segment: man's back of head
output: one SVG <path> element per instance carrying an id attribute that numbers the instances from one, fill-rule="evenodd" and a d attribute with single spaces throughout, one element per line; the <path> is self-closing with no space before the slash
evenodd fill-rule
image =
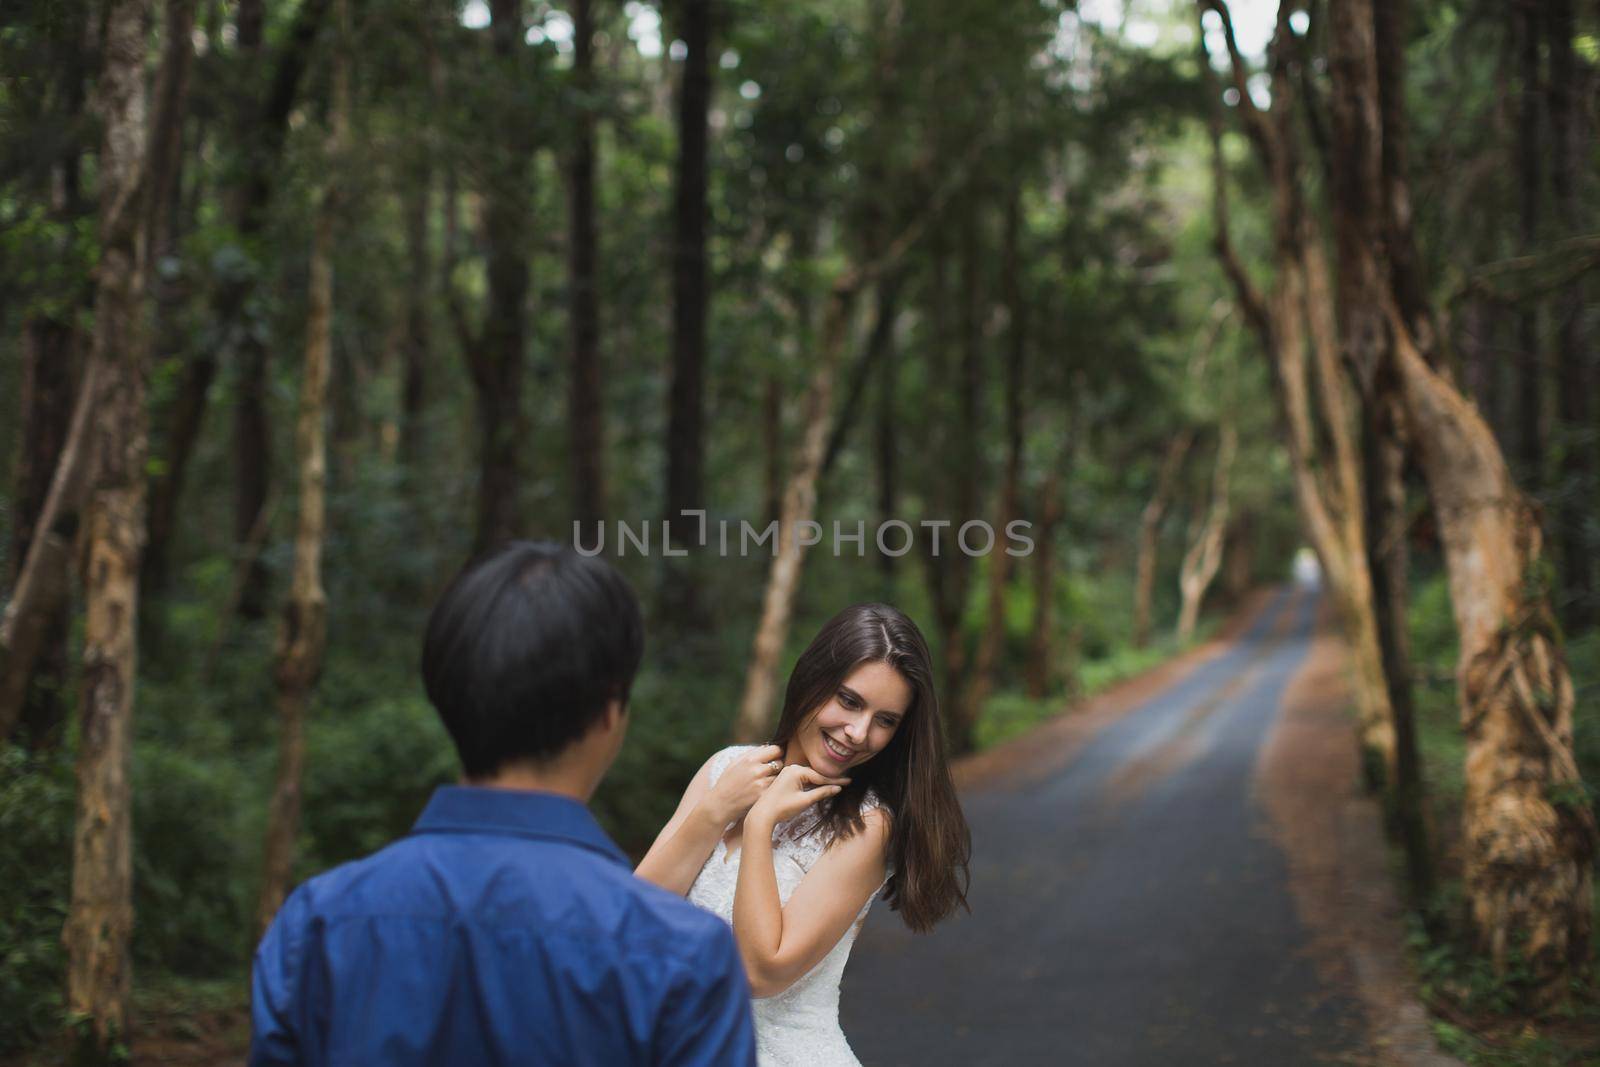
<path id="1" fill-rule="evenodd" d="M 449 585 L 431 612 L 423 645 L 422 672 L 427 694 L 454 742 L 468 783 L 493 784 L 503 777 L 534 787 L 527 775 L 558 770 L 562 761 L 577 761 L 576 773 L 556 777 L 594 778 L 580 799 L 586 799 L 620 746 L 622 721 L 644 648 L 643 625 L 638 601 L 626 582 L 609 564 L 551 543 L 518 541 L 507 544 L 469 565 Z"/>

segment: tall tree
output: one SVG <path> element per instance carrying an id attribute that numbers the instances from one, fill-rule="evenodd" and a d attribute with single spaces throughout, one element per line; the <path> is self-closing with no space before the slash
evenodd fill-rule
<path id="1" fill-rule="evenodd" d="M 238 83 L 228 104 L 229 149 L 239 154 L 237 165 L 225 170 L 223 187 L 218 191 L 222 211 L 247 264 L 266 228 L 279 159 L 309 57 L 329 0 L 301 0 L 269 77 L 263 82 L 263 14 L 261 0 L 240 0 L 235 21 Z M 145 575 L 156 588 L 167 578 L 167 561 L 189 463 L 202 428 L 213 381 L 224 356 L 261 345 L 257 330 L 246 320 L 259 278 L 258 266 L 236 264 L 214 289 L 211 311 L 222 344 L 197 348 L 186 360 L 168 418 L 160 475 L 151 483 Z M 236 491 L 236 545 L 246 558 L 255 556 L 250 540 L 261 512 L 254 494 Z M 247 558 L 248 589 L 257 597 L 264 591 L 264 570 Z M 254 361 L 264 370 L 266 356 L 240 356 L 242 362 Z M 239 534 L 243 514 L 250 513 L 250 528 Z M 264 487 L 265 475 L 250 477 Z"/>
<path id="2" fill-rule="evenodd" d="M 268 576 L 261 556 L 270 517 L 267 509 L 271 468 L 271 429 L 268 409 L 270 357 L 267 345 L 256 329 L 245 328 L 238 333 L 234 369 L 232 448 L 234 501 L 233 534 L 239 578 L 236 584 L 235 609 L 246 618 L 259 618 L 265 614 Z M 239 142 L 250 163 L 240 196 L 241 211 L 257 214 L 251 228 L 263 226 L 263 214 L 270 197 L 266 177 L 255 167 L 266 155 L 250 141 Z M 262 28 L 265 14 L 262 0 L 242 0 L 238 20 L 238 40 L 252 72 L 262 64 Z M 242 302 L 233 310 L 235 315 L 243 312 L 248 293 L 246 281 L 235 298 Z"/>
<path id="3" fill-rule="evenodd" d="M 1460 646 L 1456 681 L 1467 745 L 1463 837 L 1466 896 L 1479 945 L 1503 975 L 1518 955 L 1530 978 L 1532 999 L 1540 1008 L 1563 1002 L 1588 962 L 1591 931 L 1591 884 L 1597 829 L 1572 749 L 1573 692 L 1548 594 L 1538 582 L 1542 535 L 1533 509 L 1513 479 L 1495 438 L 1472 404 L 1429 364 L 1415 344 L 1398 302 L 1386 286 L 1374 293 L 1386 313 L 1392 342 L 1377 349 L 1380 360 L 1392 361 L 1405 417 L 1429 491 L 1444 550 Z M 1335 98 L 1353 114 L 1379 113 L 1374 0 L 1348 0 L 1330 11 Z M 1338 146 L 1354 155 L 1345 165 L 1372 174 L 1381 149 L 1381 128 Z M 1335 196 L 1335 222 L 1367 234 L 1366 258 L 1378 263 L 1384 235 L 1346 217 L 1349 198 Z M 1392 124 L 1406 121 L 1398 103 L 1385 113 Z"/>
<path id="4" fill-rule="evenodd" d="M 433 333 L 429 310 L 434 268 L 428 232 L 429 217 L 434 203 L 432 159 L 426 157 L 418 162 L 413 184 L 402 193 L 408 265 L 402 340 L 401 403 L 398 452 L 403 462 L 414 470 L 424 454 L 423 419 L 427 385 L 433 357 Z"/>
<path id="5" fill-rule="evenodd" d="M 1237 435 L 1231 422 L 1225 417 L 1221 425 L 1209 501 L 1206 505 L 1203 518 L 1198 516 L 1192 526 L 1189 546 L 1181 562 L 1179 580 L 1181 601 L 1176 630 L 1177 641 L 1184 645 L 1193 638 L 1204 596 L 1221 565 L 1230 508 L 1230 480 L 1237 447 Z"/>
<path id="6" fill-rule="evenodd" d="M 90 464 L 84 534 L 87 551 L 83 661 L 71 900 L 63 935 L 68 957 L 66 1009 L 82 1022 L 78 1034 L 80 1061 L 111 1063 L 126 1031 L 131 978 L 132 880 L 131 783 L 132 717 L 136 678 L 139 571 L 144 525 L 146 426 L 142 307 L 148 213 L 140 195 L 147 140 L 144 70 L 147 6 L 144 0 L 117 0 L 106 7 L 98 99 L 104 135 L 98 160 L 100 258 L 96 270 L 95 320 L 87 382 L 96 386 L 93 425 L 87 442 Z"/>
<path id="7" fill-rule="evenodd" d="M 1522 0 L 1504 8 L 1512 22 L 1512 38 L 1517 42 L 1518 74 L 1518 112 L 1515 143 L 1519 236 L 1523 255 L 1534 255 L 1539 243 L 1545 145 L 1541 136 L 1543 112 L 1541 93 L 1542 5 L 1534 0 Z M 1540 300 L 1526 298 L 1517 310 L 1517 460 L 1521 477 L 1537 491 L 1543 480 L 1544 437 L 1542 396 L 1544 371 L 1540 339 Z"/>
<path id="8" fill-rule="evenodd" d="M 93 297 L 92 285 L 79 283 L 66 299 L 35 300 L 24 316 L 21 331 L 21 361 L 16 409 L 19 449 L 12 500 L 13 518 L 6 585 L 13 593 L 0 629 L 0 738 L 9 737 L 17 724 L 27 725 L 30 744 L 47 743 L 57 736 L 67 709 L 59 688 L 66 679 L 70 573 L 69 547 L 75 535 L 81 503 L 76 492 L 69 501 L 51 498 L 58 470 L 82 448 L 68 443 L 83 440 L 82 426 L 74 433 L 73 411 L 86 341 L 76 320 Z M 82 130 L 87 76 L 88 9 L 73 4 L 46 23 L 46 53 L 52 76 L 37 80 L 34 94 L 17 94 L 30 103 L 33 121 L 69 131 Z M 81 157 L 87 147 L 83 132 L 59 139 L 30 183 L 46 202 L 55 238 L 52 258 L 70 264 L 72 236 L 79 221 L 92 209 L 82 196 Z"/>
<path id="9" fill-rule="evenodd" d="M 920 213 L 877 259 L 848 268 L 833 283 L 803 408 L 801 439 L 791 463 L 779 519 L 778 538 L 764 593 L 761 612 L 733 732 L 736 742 L 751 743 L 769 738 L 775 709 L 777 663 L 788 633 L 806 545 L 800 536 L 802 525 L 815 523 L 817 488 L 833 418 L 832 410 L 834 382 L 859 291 L 894 269 L 940 211 L 955 185 L 949 182 L 926 203 Z"/>
<path id="10" fill-rule="evenodd" d="M 874 467 L 876 480 L 878 521 L 880 525 L 896 517 L 898 510 L 897 420 L 895 413 L 895 402 L 898 391 L 898 353 L 890 336 L 878 371 L 877 394 L 874 415 Z M 878 555 L 881 576 L 886 586 L 891 586 L 895 571 L 895 557 L 881 551 Z"/>
<path id="11" fill-rule="evenodd" d="M 943 328 L 930 314 L 930 324 L 937 335 L 931 348 L 930 376 L 935 386 L 953 394 L 955 408 L 931 499 L 946 511 L 932 518 L 949 523 L 924 546 L 923 558 L 941 650 L 943 686 L 948 697 L 944 713 L 953 750 L 959 754 L 973 747 L 976 710 L 966 702 L 969 655 L 963 622 L 973 571 L 972 560 L 955 541 L 960 526 L 978 513 L 980 419 L 986 340 L 983 330 L 981 200 L 972 189 L 963 198 L 958 224 L 957 363 L 950 368 Z M 940 308 L 950 299 L 943 247 L 936 244 L 932 299 Z"/>
<path id="12" fill-rule="evenodd" d="M 1332 288 L 1313 211 L 1306 202 L 1295 106 L 1298 79 L 1294 75 L 1290 3 L 1282 5 L 1270 52 L 1272 106 L 1260 108 L 1250 96 L 1248 67 L 1238 48 L 1228 7 L 1220 0 L 1201 0 L 1201 8 L 1219 14 L 1229 56 L 1233 90 L 1246 132 L 1270 180 L 1273 224 L 1273 282 L 1269 294 L 1261 294 L 1231 242 L 1219 99 L 1212 100 L 1215 248 L 1244 316 L 1268 356 L 1285 429 L 1297 505 L 1339 610 L 1355 664 L 1359 729 L 1369 781 L 1393 783 L 1395 741 L 1366 544 L 1362 473 L 1348 387 L 1341 372 Z M 1202 71 L 1209 78 L 1211 67 L 1201 31 Z"/>
<path id="13" fill-rule="evenodd" d="M 1582 278 L 1572 277 L 1558 290 L 1555 305 L 1557 329 L 1555 357 L 1559 415 L 1564 436 L 1561 471 L 1563 481 L 1556 513 L 1567 622 L 1574 628 L 1594 624 L 1600 609 L 1596 596 L 1594 554 L 1586 528 L 1597 472 L 1596 446 L 1592 438 L 1593 386 L 1585 366 L 1588 339 Z M 1574 55 L 1575 18 L 1572 0 L 1549 0 L 1545 25 L 1548 38 L 1548 105 L 1553 213 L 1562 233 L 1572 235 L 1588 231 L 1584 192 L 1587 139 L 1579 101 L 1582 90 Z"/>
<path id="14" fill-rule="evenodd" d="M 677 94 L 678 156 L 674 189 L 672 262 L 673 307 L 666 446 L 666 519 L 676 521 L 683 512 L 705 507 L 704 476 L 705 439 L 704 414 L 706 324 L 709 294 L 706 248 L 709 115 L 712 93 L 710 57 L 713 10 L 712 0 L 677 0 L 678 31 L 686 47 Z M 669 565 L 665 573 L 664 602 L 670 614 L 680 619 L 693 619 L 699 609 L 693 583 L 682 565 Z"/>
<path id="15" fill-rule="evenodd" d="M 1137 543 L 1133 605 L 1132 643 L 1137 647 L 1145 647 L 1149 639 L 1160 527 L 1178 484 L 1178 476 L 1195 440 L 1195 430 L 1185 425 L 1169 438 L 1157 471 L 1153 492 L 1141 513 Z M 1224 312 L 1212 316 L 1205 341 L 1191 355 L 1185 367 L 1185 392 L 1198 396 L 1202 378 L 1205 374 L 1227 318 Z M 1227 306 L 1220 302 L 1217 306 L 1219 312 Z"/>
<path id="16" fill-rule="evenodd" d="M 570 431 L 575 519 L 588 526 L 603 521 L 606 495 L 602 379 L 597 292 L 598 235 L 595 214 L 595 169 L 596 84 L 594 76 L 594 0 L 576 0 L 573 9 L 573 86 L 577 99 L 574 139 L 568 168 L 570 233 L 569 238 L 569 321 L 571 362 Z"/>
<path id="17" fill-rule="evenodd" d="M 1400 291 L 1408 272 L 1391 269 L 1389 248 L 1408 248 L 1408 230 L 1393 201 L 1406 199 L 1401 137 L 1394 138 L 1394 151 L 1385 154 L 1385 114 L 1397 120 L 1399 103 L 1386 101 L 1379 74 L 1380 53 L 1394 62 L 1403 62 L 1403 48 L 1379 41 L 1379 22 L 1369 17 L 1334 20 L 1328 36 L 1331 89 L 1329 97 L 1330 189 L 1335 220 L 1337 271 L 1336 298 L 1341 355 L 1358 389 L 1361 405 L 1365 540 L 1373 586 L 1375 620 L 1396 745 L 1391 787 L 1406 848 L 1413 899 L 1425 900 L 1429 885 L 1421 777 L 1407 636 L 1407 530 L 1405 471 L 1408 432 L 1389 349 L 1390 342 L 1384 317 L 1385 293 Z M 1382 27 L 1385 36 L 1403 32 L 1404 2 L 1395 0 Z M 1427 330 L 1428 317 L 1413 307 L 1409 317 Z M 1422 299 L 1420 293 L 1407 293 L 1410 302 Z M 1399 82 L 1389 92 L 1403 90 Z"/>
<path id="18" fill-rule="evenodd" d="M 525 104 L 528 80 L 534 75 L 528 62 L 522 0 L 494 0 L 490 3 L 492 52 L 505 107 L 506 132 L 486 142 L 481 239 L 487 254 L 488 294 L 481 328 L 470 327 L 458 293 L 451 288 L 450 307 L 473 386 L 479 430 L 479 481 L 477 493 L 475 551 L 481 551 L 522 532 L 521 457 L 527 435 L 523 398 L 532 225 L 531 167 L 537 146 L 537 127 Z"/>
<path id="19" fill-rule="evenodd" d="M 401 387 L 397 453 L 414 480 L 427 449 L 424 437 L 426 399 L 434 361 L 434 330 L 430 307 L 438 278 L 429 227 L 436 208 L 436 160 L 441 144 L 437 127 L 431 127 L 422 140 L 421 151 L 412 156 L 409 177 L 400 190 L 407 262 L 404 320 L 401 329 Z M 444 66 L 438 43 L 439 16 L 427 9 L 419 14 L 418 27 L 426 68 L 426 85 L 435 99 L 445 99 Z"/>
<path id="20" fill-rule="evenodd" d="M 1420 266 L 1412 222 L 1404 109 L 1408 0 L 1374 4 L 1370 48 L 1365 31 L 1330 34 L 1330 48 L 1337 57 L 1332 127 L 1340 147 L 1334 151 L 1334 196 L 1341 201 L 1340 300 L 1344 354 L 1363 392 L 1363 447 L 1367 546 L 1377 603 L 1378 632 L 1395 733 L 1394 809 L 1406 859 L 1408 888 L 1414 904 L 1429 900 L 1434 887 L 1425 811 L 1423 772 L 1417 731 L 1409 637 L 1409 522 L 1405 474 L 1411 445 L 1384 322 L 1371 322 L 1369 307 L 1383 307 L 1382 290 L 1388 285 L 1420 351 L 1436 366 L 1437 329 Z M 1357 104 L 1343 90 L 1352 81 L 1360 81 L 1376 103 Z M 1376 191 L 1359 186 L 1360 181 L 1379 181 Z M 1349 239 L 1356 234 L 1366 239 L 1359 248 Z"/>
<path id="21" fill-rule="evenodd" d="M 1193 443 L 1194 435 L 1192 428 L 1184 427 L 1168 440 L 1158 467 L 1154 488 L 1140 516 L 1136 556 L 1132 640 L 1134 647 L 1145 647 L 1149 640 L 1160 528 L 1178 484 L 1178 475 Z"/>
<path id="22" fill-rule="evenodd" d="M 1456 675 L 1462 725 L 1466 736 L 1464 822 L 1466 894 L 1478 942 L 1502 975 L 1518 953 L 1534 981 L 1536 1002 L 1546 1006 L 1564 1001 L 1574 978 L 1587 966 L 1591 937 L 1591 886 L 1596 827 L 1572 747 L 1573 689 L 1547 594 L 1529 579 L 1538 571 L 1543 546 L 1535 509 L 1515 485 L 1491 431 L 1473 406 L 1423 360 L 1396 317 L 1397 354 L 1408 415 L 1415 429 L 1419 462 L 1427 479 L 1445 550 L 1455 622 L 1461 639 Z"/>
<path id="23" fill-rule="evenodd" d="M 763 742 L 769 738 L 775 709 L 777 662 L 787 636 L 805 548 L 800 525 L 813 522 L 817 498 L 816 487 L 824 457 L 830 422 L 834 376 L 846 338 L 858 285 L 856 277 L 847 274 L 835 287 L 826 316 L 819 352 L 815 360 L 803 410 L 801 442 L 792 462 L 779 517 L 778 539 L 735 725 L 735 740 L 740 743 Z"/>
<path id="24" fill-rule="evenodd" d="M 1038 514 L 1034 525 L 1033 578 L 1034 615 L 1030 626 L 1031 638 L 1025 678 L 1027 695 L 1037 700 L 1049 695 L 1054 681 L 1060 674 L 1057 661 L 1056 624 L 1057 574 L 1057 539 L 1067 514 L 1065 497 L 1077 456 L 1079 414 L 1073 409 L 1068 415 L 1064 443 L 1058 460 L 1043 467 L 1038 495 Z"/>
<path id="25" fill-rule="evenodd" d="M 8 737 L 19 723 L 28 726 L 30 741 L 37 744 L 53 734 L 64 710 L 57 688 L 65 679 L 67 641 L 69 572 L 66 529 L 44 530 L 38 529 L 55 469 L 66 447 L 72 412 L 73 388 L 79 356 L 79 330 L 55 316 L 32 315 L 24 325 L 18 420 L 22 445 L 16 473 L 15 503 L 16 513 L 9 556 L 13 573 L 6 574 L 7 584 L 14 587 L 35 537 L 53 538 L 57 546 L 43 559 L 44 597 L 22 631 L 12 630 L 24 640 L 13 640 L 0 664 L 0 738 Z"/>
<path id="26" fill-rule="evenodd" d="M 291 886 L 295 839 L 298 835 L 305 756 L 305 719 L 325 653 L 327 604 L 322 582 L 322 558 L 326 521 L 325 487 L 327 459 L 325 416 L 332 351 L 334 227 L 343 200 L 339 176 L 345 169 L 350 105 L 350 40 L 348 0 L 334 0 L 336 35 L 333 48 L 329 126 L 324 145 L 324 183 L 316 210 L 309 268 L 307 331 L 296 437 L 299 495 L 292 579 L 276 648 L 274 676 L 280 724 L 279 761 L 269 812 L 261 892 L 256 915 L 257 934 L 264 933 Z"/>
<path id="27" fill-rule="evenodd" d="M 1001 288 L 1008 321 L 1004 385 L 1005 463 L 996 502 L 994 527 L 998 537 L 1005 537 L 1009 524 L 1020 516 L 1024 436 L 1026 360 L 1028 346 L 1027 315 L 1022 276 L 1023 209 L 1020 192 L 1013 190 L 1007 198 L 1001 259 Z M 963 703 L 975 720 L 980 715 L 992 689 L 1006 637 L 1006 593 L 1013 560 L 1006 548 L 997 548 L 987 556 L 986 624 L 978 643 Z"/>

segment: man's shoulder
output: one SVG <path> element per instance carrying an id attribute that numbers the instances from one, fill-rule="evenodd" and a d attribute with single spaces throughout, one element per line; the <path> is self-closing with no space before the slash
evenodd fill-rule
<path id="1" fill-rule="evenodd" d="M 581 846 L 561 842 L 504 840 L 486 850 L 495 860 L 487 864 L 481 851 L 470 868 L 451 869 L 462 856 L 437 854 L 441 839 L 408 835 L 369 855 L 340 865 L 306 880 L 291 896 L 293 916 L 301 922 L 381 913 L 396 918 L 403 914 L 514 924 L 535 923 L 542 935 L 602 936 L 626 955 L 635 951 L 699 961 L 733 946 L 731 928 L 719 917 L 660 887 L 635 876 L 629 867 Z"/>

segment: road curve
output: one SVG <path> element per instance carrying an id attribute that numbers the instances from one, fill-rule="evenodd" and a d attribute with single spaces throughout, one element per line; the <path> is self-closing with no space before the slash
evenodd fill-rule
<path id="1" fill-rule="evenodd" d="M 841 1023 L 867 1067 L 907 1064 L 1093 1065 L 1103 1067 L 1239 1064 L 1255 1067 L 1373 1063 L 1357 1001 L 1320 980 L 1306 949 L 1309 937 L 1296 915 L 1283 856 L 1268 834 L 1266 816 L 1252 794 L 1257 754 L 1279 711 L 1285 687 L 1307 653 L 1318 609 L 1316 591 L 1303 587 L 1280 590 L 1234 644 L 1103 728 L 1047 775 L 988 784 L 962 794 L 974 841 L 970 916 L 962 913 L 927 936 L 913 936 L 886 906 L 877 903 L 852 955 L 842 986 Z"/>

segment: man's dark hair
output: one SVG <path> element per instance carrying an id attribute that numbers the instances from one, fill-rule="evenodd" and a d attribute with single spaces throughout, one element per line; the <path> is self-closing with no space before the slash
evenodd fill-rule
<path id="1" fill-rule="evenodd" d="M 604 560 L 583 556 L 557 543 L 517 541 L 506 544 L 468 565 L 451 583 L 430 614 L 423 646 L 422 671 L 427 694 L 453 739 L 468 779 L 481 779 L 516 761 L 545 762 L 582 736 L 602 716 L 610 699 L 626 703 L 643 653 L 643 625 L 638 600 L 624 578 Z"/>

